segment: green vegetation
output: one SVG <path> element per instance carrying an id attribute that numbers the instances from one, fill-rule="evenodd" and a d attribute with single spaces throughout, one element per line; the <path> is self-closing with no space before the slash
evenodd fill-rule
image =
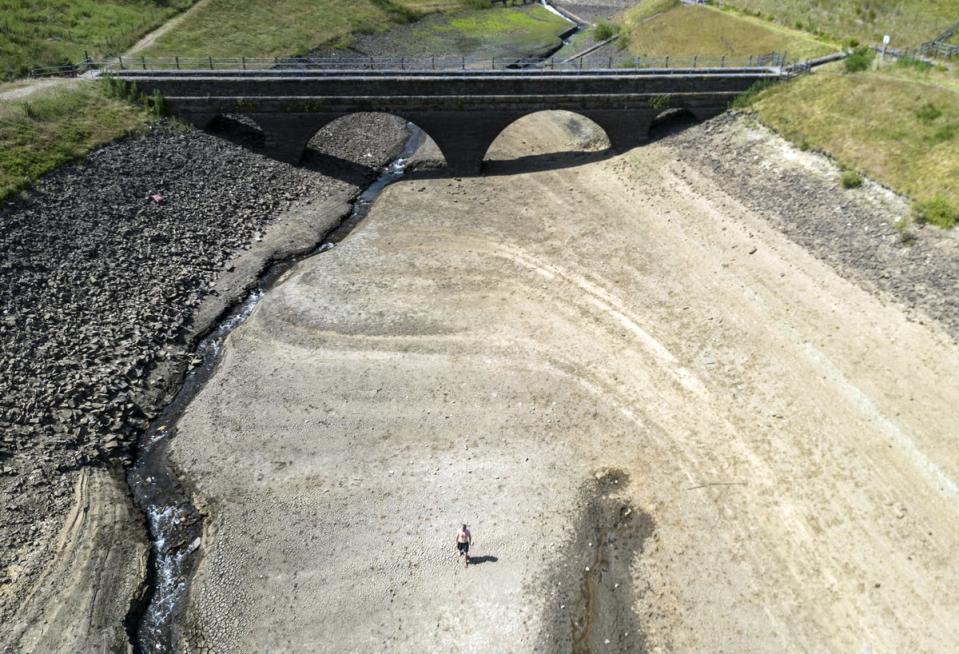
<path id="1" fill-rule="evenodd" d="M 55 87 L 33 93 L 29 98 L 0 104 L 0 200 L 25 187 L 41 176 L 61 165 L 84 155 L 90 150 L 143 127 L 149 121 L 149 114 L 124 99 L 115 98 L 113 94 L 139 97 L 133 90 L 86 83 L 77 83 Z"/>
<path id="2" fill-rule="evenodd" d="M 415 44 L 418 52 L 430 52 L 440 55 L 447 54 L 520 58 L 538 52 L 548 51 L 561 45 L 559 35 L 571 28 L 570 23 L 539 5 L 531 5 L 520 8 L 461 12 L 432 18 L 412 26 L 409 33 L 401 36 L 410 43 Z M 402 51 L 403 46 L 397 42 L 396 49 Z"/>
<path id="3" fill-rule="evenodd" d="M 658 2 L 644 2 L 627 11 L 623 19 L 629 33 L 629 51 L 636 55 L 684 57 L 744 57 L 775 52 L 788 52 L 791 59 L 811 58 L 834 52 L 837 48 L 829 43 L 798 31 L 785 28 L 754 18 L 723 11 L 709 6 L 680 6 L 676 3 Z"/>
<path id="4" fill-rule="evenodd" d="M 0 80 L 23 76 L 30 68 L 76 63 L 81 59 L 85 50 L 94 58 L 122 53 L 142 37 L 177 13 L 189 7 L 195 0 L 0 0 Z"/>
<path id="5" fill-rule="evenodd" d="M 880 43 L 884 34 L 892 36 L 892 46 L 900 48 L 913 47 L 934 37 L 959 18 L 959 0 L 726 0 L 725 4 L 777 23 L 836 40 L 855 39 L 858 43 L 869 44 Z"/>
<path id="6" fill-rule="evenodd" d="M 158 38 L 143 54 L 147 56 L 178 56 L 193 57 L 216 56 L 288 56 L 307 53 L 322 46 L 344 46 L 349 44 L 354 33 L 372 33 L 382 31 L 396 25 L 410 22 L 429 13 L 444 10 L 460 9 L 476 4 L 470 0 L 335 0 L 272 0 L 268 2 L 252 2 L 248 0 L 211 0 L 193 12 L 189 21 L 178 25 Z"/>
<path id="7" fill-rule="evenodd" d="M 862 175 L 855 171 L 851 170 L 846 170 L 841 173 L 840 181 L 841 185 L 844 189 L 848 189 L 861 187 L 864 181 Z"/>
<path id="8" fill-rule="evenodd" d="M 944 227 L 954 226 L 959 197 L 959 79 L 937 70 L 921 71 L 911 67 L 893 65 L 880 70 L 848 74 L 837 72 L 820 72 L 763 90 L 753 99 L 752 108 L 759 119 L 795 143 L 806 143 L 811 147 L 830 154 L 843 163 L 916 200 L 918 219 Z"/>
<path id="9" fill-rule="evenodd" d="M 947 229 L 955 227 L 959 218 L 959 209 L 956 208 L 945 195 L 938 194 L 932 198 L 916 204 L 915 215 L 918 221 L 935 225 Z"/>
<path id="10" fill-rule="evenodd" d="M 601 21 L 596 23 L 593 29 L 594 37 L 596 41 L 604 41 L 613 37 L 618 31 L 616 27 L 609 23 L 604 21 Z"/>
<path id="11" fill-rule="evenodd" d="M 875 58 L 875 52 L 870 48 L 861 46 L 853 50 L 844 61 L 844 65 L 846 72 L 853 73 L 868 70 L 872 65 Z"/>

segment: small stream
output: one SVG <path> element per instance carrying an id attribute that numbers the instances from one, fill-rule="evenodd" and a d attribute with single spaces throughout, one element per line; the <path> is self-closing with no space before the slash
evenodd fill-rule
<path id="1" fill-rule="evenodd" d="M 141 654 L 166 654 L 175 651 L 181 636 L 183 613 L 186 607 L 190 582 L 200 560 L 204 516 L 192 503 L 192 491 L 183 485 L 168 456 L 170 441 L 176 435 L 177 422 L 214 372 L 225 339 L 251 315 L 258 302 L 286 271 L 299 262 L 335 247 L 368 215 L 372 206 L 385 188 L 403 177 L 411 158 L 423 143 L 425 136 L 415 125 L 407 124 L 408 137 L 400 153 L 382 172 L 379 177 L 355 198 L 350 214 L 313 249 L 272 264 L 260 277 L 252 291 L 226 314 L 196 348 L 194 359 L 196 365 L 188 373 L 175 397 L 141 438 L 137 461 L 128 474 L 128 482 L 137 505 L 146 517 L 152 542 L 146 594 L 139 603 L 131 607 L 125 625 L 134 649 Z M 576 25 L 563 35 L 564 42 L 583 27 Z M 557 13 L 547 0 L 542 1 L 547 8 Z M 545 60 L 554 53 L 549 53 L 540 59 Z"/>
<path id="2" fill-rule="evenodd" d="M 243 300 L 228 311 L 207 336 L 201 340 L 194 353 L 195 367 L 187 373 L 177 394 L 141 438 L 137 460 L 126 477 L 136 504 L 146 517 L 152 542 L 147 583 L 148 591 L 145 597 L 129 611 L 125 625 L 135 650 L 143 654 L 163 654 L 176 651 L 190 582 L 198 564 L 203 530 L 203 516 L 191 502 L 192 492 L 183 485 L 168 456 L 170 441 L 175 436 L 178 420 L 214 372 L 225 338 L 250 316 L 259 301 L 284 273 L 297 263 L 335 247 L 367 216 L 375 201 L 386 187 L 403 177 L 411 158 L 424 141 L 424 133 L 413 125 L 407 124 L 408 135 L 401 152 L 383 171 L 378 178 L 355 198 L 350 214 L 312 250 L 273 263 Z"/>

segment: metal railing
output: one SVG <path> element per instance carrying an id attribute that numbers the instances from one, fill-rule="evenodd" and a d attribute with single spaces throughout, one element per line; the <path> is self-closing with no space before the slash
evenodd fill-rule
<path id="1" fill-rule="evenodd" d="M 788 65 L 786 53 L 768 53 L 749 57 L 649 56 L 629 57 L 597 55 L 581 57 L 573 60 L 541 59 L 483 59 L 449 56 L 415 57 L 304 57 L 300 58 L 228 57 L 119 57 L 115 59 L 96 61 L 88 59 L 79 64 L 34 69 L 29 74 L 33 77 L 58 76 L 74 77 L 97 72 L 130 71 L 167 71 L 174 70 L 197 71 L 284 70 L 297 70 L 415 72 L 440 71 L 507 71 L 552 70 L 569 71 L 592 70 L 641 69 L 754 68 L 781 69 Z"/>

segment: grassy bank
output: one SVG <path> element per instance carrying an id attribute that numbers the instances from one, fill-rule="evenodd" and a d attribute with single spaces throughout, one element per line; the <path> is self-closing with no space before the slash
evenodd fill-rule
<path id="1" fill-rule="evenodd" d="M 825 35 L 834 39 L 854 39 L 863 43 L 879 43 L 885 33 L 891 35 L 894 46 L 903 48 L 917 45 L 932 38 L 959 18 L 959 0 L 871 0 L 867 3 L 860 0 L 820 0 L 814 3 L 807 0 L 726 0 L 726 4 L 758 14 L 787 26 Z"/>
<path id="2" fill-rule="evenodd" d="M 143 36 L 176 14 L 192 5 L 195 0 L 0 0 L 0 79 L 9 79 L 21 76 L 33 67 L 59 65 L 80 60 L 86 49 L 93 58 L 121 53 Z"/>
<path id="3" fill-rule="evenodd" d="M 635 55 L 686 57 L 713 57 L 718 56 L 739 57 L 786 51 L 792 59 L 816 57 L 836 50 L 836 46 L 807 34 L 752 17 L 734 14 L 708 6 L 683 6 L 671 0 L 655 0 L 640 3 L 625 13 L 623 20 L 629 40 L 629 51 Z"/>
<path id="4" fill-rule="evenodd" d="M 842 72 L 820 72 L 766 90 L 757 95 L 750 107 L 759 119 L 796 144 L 829 153 L 849 168 L 861 171 L 888 186 L 915 199 L 919 208 L 933 204 L 952 207 L 953 221 L 959 210 L 959 80 L 939 71 L 896 65 L 879 70 L 850 74 Z M 951 220 L 929 219 L 948 227 Z"/>
<path id="5" fill-rule="evenodd" d="M 320 3 L 313 0 L 273 0 L 267 3 L 248 0 L 212 0 L 193 13 L 190 20 L 170 30 L 142 53 L 147 56 L 287 56 L 306 53 L 323 45 L 346 45 L 354 33 L 368 33 L 382 31 L 399 24 L 410 22 L 431 12 L 460 9 L 476 4 L 473 0 L 326 0 Z"/>
<path id="6" fill-rule="evenodd" d="M 479 57 L 520 58 L 536 53 L 544 53 L 561 46 L 559 35 L 573 27 L 571 23 L 538 5 L 506 9 L 471 10 L 440 16 L 432 16 L 409 27 L 396 30 L 381 40 L 377 47 L 394 53 L 412 54 L 461 55 Z"/>
<path id="7" fill-rule="evenodd" d="M 148 114 L 125 101 L 108 96 L 102 85 L 91 83 L 74 83 L 35 92 L 27 99 L 0 104 L 0 202 L 57 167 L 82 156 L 93 149 L 143 127 L 149 120 Z"/>

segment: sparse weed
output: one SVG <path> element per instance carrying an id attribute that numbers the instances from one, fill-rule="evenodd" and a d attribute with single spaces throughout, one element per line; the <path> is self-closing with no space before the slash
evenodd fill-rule
<path id="1" fill-rule="evenodd" d="M 771 86 L 772 82 L 764 80 L 755 83 L 734 99 L 733 99 L 729 106 L 734 109 L 744 109 L 749 107 L 758 97 L 760 93 Z"/>
<path id="2" fill-rule="evenodd" d="M 648 102 L 649 107 L 657 111 L 662 111 L 670 107 L 671 97 L 668 95 L 661 95 L 655 96 L 649 99 Z"/>
<path id="3" fill-rule="evenodd" d="M 840 177 L 841 186 L 845 189 L 859 188 L 863 185 L 864 180 L 861 174 L 853 170 L 844 170 Z"/>

